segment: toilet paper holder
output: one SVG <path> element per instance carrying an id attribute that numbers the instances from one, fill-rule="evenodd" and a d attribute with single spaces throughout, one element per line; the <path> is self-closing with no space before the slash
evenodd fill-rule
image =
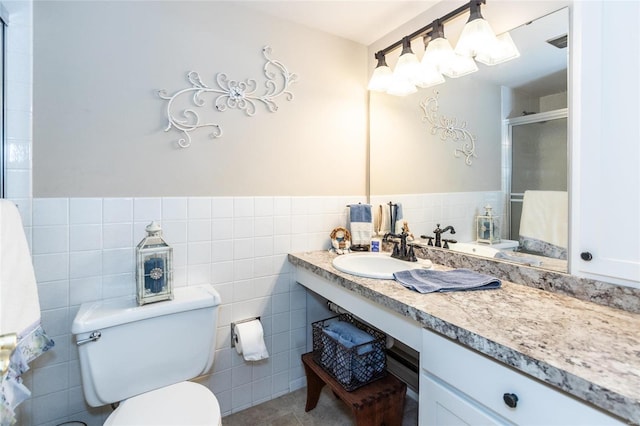
<path id="1" fill-rule="evenodd" d="M 233 322 L 231 322 L 231 348 L 235 348 L 236 345 L 238 340 L 237 335 L 235 329 L 236 325 L 239 324 L 256 320 L 260 321 L 261 317 L 257 316 L 259 317 L 253 317 Z"/>

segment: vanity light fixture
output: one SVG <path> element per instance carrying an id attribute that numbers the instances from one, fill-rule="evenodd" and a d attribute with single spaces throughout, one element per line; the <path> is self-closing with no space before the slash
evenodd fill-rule
<path id="1" fill-rule="evenodd" d="M 378 62 L 368 86 L 369 90 L 383 92 L 394 95 L 404 95 L 416 92 L 418 87 L 428 87 L 445 82 L 443 75 L 453 79 L 479 70 L 474 59 L 486 65 L 495 65 L 519 57 L 519 52 L 508 33 L 496 37 L 488 22 L 481 16 L 480 5 L 485 4 L 487 0 L 473 0 L 456 9 L 374 54 Z M 468 11 L 471 13 L 454 51 L 444 34 L 444 24 Z M 425 54 L 420 62 L 411 49 L 411 41 L 422 36 L 425 43 Z M 402 45 L 402 52 L 393 71 L 388 66 L 385 59 L 386 55 Z"/>

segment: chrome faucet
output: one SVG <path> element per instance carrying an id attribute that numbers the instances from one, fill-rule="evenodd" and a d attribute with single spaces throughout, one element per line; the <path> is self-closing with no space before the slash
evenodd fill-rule
<path id="1" fill-rule="evenodd" d="M 387 242 L 390 241 L 390 238 L 397 238 L 401 241 L 394 241 L 394 247 L 392 252 L 391 257 L 396 258 L 402 260 L 413 262 L 417 262 L 417 258 L 415 254 L 413 246 L 407 243 L 407 239 L 408 233 L 404 232 L 398 234 L 390 233 L 384 234 L 383 241 Z"/>
<path id="2" fill-rule="evenodd" d="M 436 229 L 433 231 L 435 235 L 435 246 L 438 247 L 442 247 L 442 243 L 441 234 L 445 233 L 446 232 L 450 230 L 451 234 L 456 234 L 455 230 L 452 226 L 448 226 L 443 229 L 440 229 L 440 224 L 437 224 Z"/>

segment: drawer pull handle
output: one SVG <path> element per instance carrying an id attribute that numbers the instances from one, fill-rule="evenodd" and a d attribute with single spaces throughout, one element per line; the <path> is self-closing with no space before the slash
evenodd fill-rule
<path id="1" fill-rule="evenodd" d="M 510 393 L 506 393 L 503 395 L 503 399 L 506 405 L 511 408 L 516 408 L 518 400 L 518 398 L 516 394 Z"/>

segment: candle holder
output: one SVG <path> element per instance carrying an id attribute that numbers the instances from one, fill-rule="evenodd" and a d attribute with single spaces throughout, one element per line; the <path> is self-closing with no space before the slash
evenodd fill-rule
<path id="1" fill-rule="evenodd" d="M 137 299 L 138 305 L 173 299 L 173 249 L 163 240 L 161 227 L 154 221 L 146 227 L 147 236 L 136 246 L 137 273 L 136 275 Z"/>
<path id="2" fill-rule="evenodd" d="M 493 215 L 491 206 L 487 205 L 485 208 L 485 214 L 477 216 L 476 221 L 477 235 L 476 242 L 483 243 L 493 244 L 500 243 L 500 223 L 499 218 Z"/>

